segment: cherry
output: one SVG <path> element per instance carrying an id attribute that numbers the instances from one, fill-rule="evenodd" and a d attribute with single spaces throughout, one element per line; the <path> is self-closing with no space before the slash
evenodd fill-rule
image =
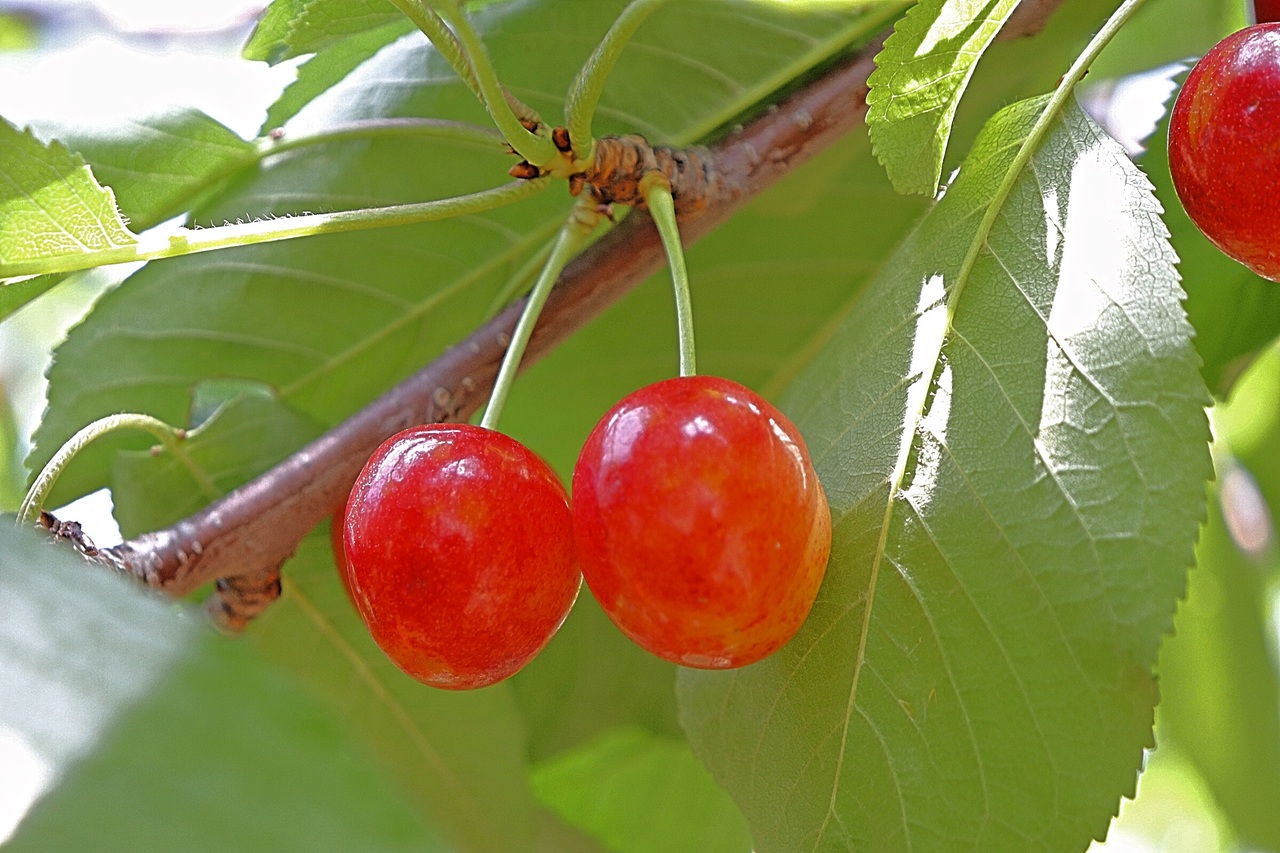
<path id="1" fill-rule="evenodd" d="M 490 685 L 517 672 L 545 646 L 569 612 L 580 586 L 567 493 L 553 471 L 529 449 L 502 433 L 466 424 L 433 424 L 407 429 L 384 442 L 373 454 L 356 480 L 346 507 L 343 538 L 354 600 L 376 643 L 404 672 L 430 685 L 454 690 Z"/>
<path id="2" fill-rule="evenodd" d="M 753 391 L 726 379 L 694 375 L 655 383 L 624 398 L 595 426 L 582 451 L 573 475 L 573 530 L 585 581 L 605 611 L 624 633 L 647 650 L 672 662 L 696 668 L 723 669 L 754 663 L 782 647 L 800 627 L 816 597 L 830 552 L 831 524 L 827 502 L 798 429 L 780 412 Z"/>
<path id="3" fill-rule="evenodd" d="M 1168 142 L 1170 169 L 1176 191 L 1188 215 L 1209 240 L 1228 255 L 1263 277 L 1280 281 L 1280 23 L 1264 23 L 1236 32 L 1213 47 L 1189 73 L 1171 113 Z"/>
<path id="4" fill-rule="evenodd" d="M 1255 23 L 1263 23 L 1280 21 L 1280 0 L 1254 0 Z"/>

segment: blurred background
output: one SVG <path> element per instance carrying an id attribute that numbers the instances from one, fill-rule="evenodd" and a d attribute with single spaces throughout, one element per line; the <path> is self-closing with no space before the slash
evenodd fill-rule
<path id="1" fill-rule="evenodd" d="M 1150 751 L 1136 800 L 1125 803 L 1106 844 L 1095 844 L 1093 851 L 1208 853 L 1215 851 L 1280 850 L 1280 701 L 1278 697 L 1276 581 L 1280 574 L 1270 509 L 1280 494 L 1280 348 L 1272 347 L 1243 372 L 1229 398 L 1213 410 L 1218 476 L 1187 600 L 1178 611 L 1177 636 L 1167 642 L 1160 663 L 1164 701 L 1158 713 L 1157 749 Z M 170 104 L 194 105 L 247 138 L 254 136 L 270 103 L 293 78 L 293 62 L 273 67 L 241 60 L 238 54 L 266 0 L 0 0 L 0 115 L 20 126 L 49 127 L 68 122 L 94 123 L 155 112 Z M 51 356 L 49 345 L 83 314 L 95 294 L 130 271 L 117 268 L 74 279 L 0 324 L 0 511 L 16 509 L 25 483 L 28 437 L 44 405 L 43 375 Z M 1137 155 L 1159 116 L 1176 67 L 1128 78 L 1092 80 L 1084 99 L 1091 112 Z M 0 845 L 50 778 L 40 758 L 0 722 Z M 100 493 L 59 514 L 80 520 L 91 538 L 103 546 L 118 540 L 107 494 Z"/>

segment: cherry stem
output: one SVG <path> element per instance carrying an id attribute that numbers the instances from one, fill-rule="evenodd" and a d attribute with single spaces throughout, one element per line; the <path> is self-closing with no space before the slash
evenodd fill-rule
<path id="1" fill-rule="evenodd" d="M 567 98 L 565 116 L 572 150 L 576 153 L 582 152 L 581 159 L 590 163 L 594 141 L 592 135 L 592 121 L 606 81 L 625 46 L 648 16 L 668 0 L 633 0 L 620 14 L 579 72 L 570 88 Z"/>
<path id="2" fill-rule="evenodd" d="M 554 144 L 548 137 L 537 135 L 524 126 L 520 119 L 540 121 L 536 113 L 509 94 L 500 83 L 483 43 L 464 13 L 446 8 L 439 16 L 433 10 L 432 15 L 438 18 L 443 17 L 452 28 L 469 61 L 480 98 L 498 129 L 512 149 L 527 161 L 540 167 L 551 164 L 560 156 Z M 425 7 L 425 0 L 396 0 L 398 7 Z"/>
<path id="3" fill-rule="evenodd" d="M 679 373 L 683 377 L 696 375 L 696 351 L 692 311 L 692 301 L 682 243 L 678 227 L 670 184 L 663 174 L 655 172 L 645 176 L 640 182 L 640 188 L 651 216 L 659 233 L 671 272 L 673 284 L 677 318 L 679 358 Z"/>
<path id="4" fill-rule="evenodd" d="M 203 228 L 182 228 L 157 235 L 147 235 L 134 243 L 72 254 L 27 259 L 8 263 L 0 262 L 0 280 L 45 274 L 75 271 L 113 264 L 177 257 L 202 252 L 317 235 L 421 223 L 486 211 L 510 204 L 545 190 L 549 186 L 550 178 L 511 181 L 499 187 L 470 194 L 432 201 L 318 214 L 307 214 Z"/>
<path id="5" fill-rule="evenodd" d="M 539 316 L 555 283 L 564 267 L 587 243 L 600 218 L 593 203 L 585 200 L 578 203 L 560 230 L 514 330 L 494 383 L 480 426 L 494 430 L 510 390 Z"/>
<path id="6" fill-rule="evenodd" d="M 49 495 L 61 474 L 78 453 L 95 440 L 110 433 L 125 429 L 132 429 L 146 432 L 157 438 L 165 448 L 178 457 L 178 443 L 187 436 L 185 430 L 175 428 L 158 419 L 147 415 L 134 413 L 123 413 L 104 417 L 91 423 L 77 432 L 65 443 L 42 469 L 22 501 L 17 516 L 17 525 L 33 524 L 39 516 Z"/>

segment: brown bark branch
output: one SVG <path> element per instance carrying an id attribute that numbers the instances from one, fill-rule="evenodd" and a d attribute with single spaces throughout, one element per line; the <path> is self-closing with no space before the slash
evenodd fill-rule
<path id="1" fill-rule="evenodd" d="M 256 479 L 182 521 L 101 552 L 108 563 L 178 597 L 214 580 L 252 575 L 264 578 L 292 554 L 300 540 L 341 504 L 369 454 L 387 437 L 417 423 L 466 418 L 486 400 L 511 332 L 524 304 L 522 299 L 374 402 Z M 703 207 L 681 215 L 681 234 L 688 244 L 707 234 L 769 186 L 864 122 L 868 79 L 885 36 L 881 36 L 728 138 L 711 147 L 720 190 Z M 648 216 L 634 214 L 567 266 L 547 304 L 524 359 L 526 366 L 549 351 L 665 264 L 659 237 Z M 1031 0 L 1007 37 L 1041 29 L 1061 0 Z"/>

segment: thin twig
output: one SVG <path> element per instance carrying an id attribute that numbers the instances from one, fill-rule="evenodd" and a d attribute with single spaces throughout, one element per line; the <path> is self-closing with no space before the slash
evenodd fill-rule
<path id="1" fill-rule="evenodd" d="M 367 458 L 385 438 L 414 424 L 466 418 L 484 403 L 524 303 L 520 299 L 438 358 L 351 417 L 254 480 L 180 522 L 100 552 L 108 563 L 178 597 L 216 579 L 268 573 L 291 555 L 302 538 L 341 504 Z M 683 213 L 679 225 L 686 245 L 706 235 L 769 186 L 862 124 L 866 114 L 867 81 L 884 36 L 864 47 L 741 130 L 712 147 L 719 180 L 706 205 Z M 649 216 L 631 216 L 568 265 L 549 299 L 526 352 L 526 366 L 555 347 L 662 266 L 665 258 L 659 236 Z M 1018 36 L 1040 28 L 1061 0 L 1034 0 L 1033 11 L 1019 19 Z"/>

